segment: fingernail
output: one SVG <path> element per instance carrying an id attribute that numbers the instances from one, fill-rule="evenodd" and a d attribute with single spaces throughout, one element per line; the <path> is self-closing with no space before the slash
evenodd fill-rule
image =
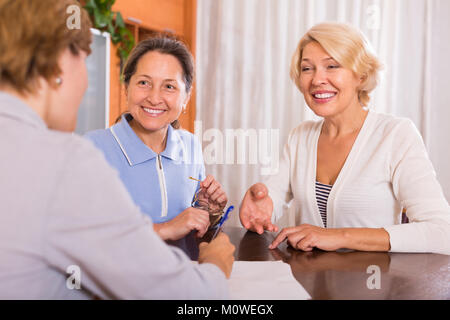
<path id="1" fill-rule="evenodd" d="M 263 192 L 261 191 L 260 191 L 256 194 L 259 196 L 263 196 Z"/>

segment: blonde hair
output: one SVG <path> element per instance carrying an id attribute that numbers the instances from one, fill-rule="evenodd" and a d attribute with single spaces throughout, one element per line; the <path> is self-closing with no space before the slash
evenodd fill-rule
<path id="1" fill-rule="evenodd" d="M 6 85 L 21 93 L 34 93 L 37 89 L 37 80 L 41 77 L 48 81 L 59 76 L 61 72 L 58 62 L 60 55 L 66 47 L 76 56 L 81 49 L 89 55 L 90 51 L 91 35 L 90 30 L 91 24 L 88 14 L 84 9 L 80 8 L 80 29 L 69 29 L 65 23 L 69 16 L 66 11 L 69 5 L 81 6 L 77 0 L 16 0 L 12 1 L 0 0 L 0 86 Z"/>
<path id="2" fill-rule="evenodd" d="M 290 70 L 290 77 L 300 90 L 300 78 L 301 70 L 300 66 L 303 50 L 308 43 L 315 42 L 321 45 L 326 52 L 334 59 L 345 68 L 352 70 L 356 75 L 362 79 L 362 83 L 358 89 L 358 97 L 359 101 L 362 106 L 367 106 L 370 100 L 369 93 L 377 86 L 379 77 L 378 73 L 382 65 L 374 53 L 370 44 L 364 35 L 357 29 L 347 24 L 341 23 L 328 22 L 315 25 L 307 31 L 300 41 L 292 58 Z"/>

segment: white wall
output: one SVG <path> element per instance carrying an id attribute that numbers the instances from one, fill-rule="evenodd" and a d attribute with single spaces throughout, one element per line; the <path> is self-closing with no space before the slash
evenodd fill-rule
<path id="1" fill-rule="evenodd" d="M 446 0 L 433 0 L 432 29 L 430 72 L 431 91 L 430 102 L 432 107 L 430 114 L 430 134 L 427 140 L 427 145 L 430 157 L 436 170 L 438 178 L 441 184 L 448 201 L 450 201 L 450 78 L 450 1 Z"/>

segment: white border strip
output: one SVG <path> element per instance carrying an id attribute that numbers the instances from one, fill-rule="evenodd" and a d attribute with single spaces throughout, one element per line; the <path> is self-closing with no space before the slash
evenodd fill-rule
<path id="1" fill-rule="evenodd" d="M 119 146 L 124 154 L 130 166 L 132 166 L 132 164 L 127 154 L 116 134 L 113 129 L 113 127 L 108 128 L 110 129 L 110 130 L 113 135 L 113 136 L 119 145 Z"/>

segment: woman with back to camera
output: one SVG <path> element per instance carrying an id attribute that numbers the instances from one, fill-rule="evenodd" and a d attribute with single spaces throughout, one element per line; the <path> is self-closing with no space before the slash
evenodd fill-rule
<path id="1" fill-rule="evenodd" d="M 246 228 L 261 234 L 264 230 L 279 231 L 274 223 L 281 213 L 283 203 L 294 201 L 297 209 L 295 220 L 297 226 L 283 229 L 269 247 L 273 249 L 286 239 L 293 248 L 308 251 L 316 248 L 332 251 L 342 248 L 366 251 L 429 252 L 450 254 L 450 208 L 444 196 L 418 130 L 410 120 L 376 112 L 367 108 L 370 93 L 376 86 L 380 65 L 363 34 L 347 24 L 335 23 L 322 23 L 311 28 L 300 41 L 292 59 L 291 68 L 291 78 L 302 93 L 310 109 L 323 119 L 319 121 L 305 121 L 291 131 L 281 159 L 279 173 L 268 178 L 265 184 L 258 183 L 249 188 L 243 199 L 240 212 L 241 223 Z M 406 209 L 410 224 L 401 224 L 402 209 Z"/>
<path id="2" fill-rule="evenodd" d="M 231 273 L 234 247 L 230 244 L 227 236 L 222 233 L 209 244 L 200 244 L 199 264 L 195 265 L 180 249 L 166 245 L 154 231 L 152 221 L 137 208 L 116 173 L 104 159 L 103 155 L 86 140 L 72 133 L 76 126 L 78 108 L 87 86 L 86 56 L 90 53 L 91 34 L 89 18 L 86 11 L 80 8 L 80 29 L 67 29 L 66 22 L 69 16 L 66 12 L 69 6 L 80 6 L 76 0 L 0 0 L 0 144 L 2 152 L 0 159 L 0 264 L 0 299 L 86 299 L 95 297 L 105 299 L 225 299 L 228 295 L 227 278 Z"/>
<path id="3" fill-rule="evenodd" d="M 104 154 L 109 163 L 118 170 L 121 178 L 135 202 L 143 212 L 153 219 L 155 231 L 165 240 L 177 241 L 172 243 L 188 252 L 196 242 L 193 237 L 186 237 L 193 232 L 200 238 L 205 234 L 210 224 L 210 218 L 208 212 L 191 207 L 191 203 L 197 190 L 201 188 L 198 195 L 199 201 L 211 212 L 221 212 L 227 203 L 227 196 L 219 183 L 209 174 L 206 179 L 201 146 L 195 136 L 188 132 L 179 128 L 178 118 L 185 110 L 190 97 L 194 79 L 194 62 L 191 54 L 183 42 L 167 35 L 159 35 L 142 41 L 133 49 L 124 68 L 123 75 L 126 93 L 128 111 L 122 115 L 120 121 L 109 128 L 90 132 L 86 135 Z M 200 181 L 193 181 L 190 176 Z"/>

